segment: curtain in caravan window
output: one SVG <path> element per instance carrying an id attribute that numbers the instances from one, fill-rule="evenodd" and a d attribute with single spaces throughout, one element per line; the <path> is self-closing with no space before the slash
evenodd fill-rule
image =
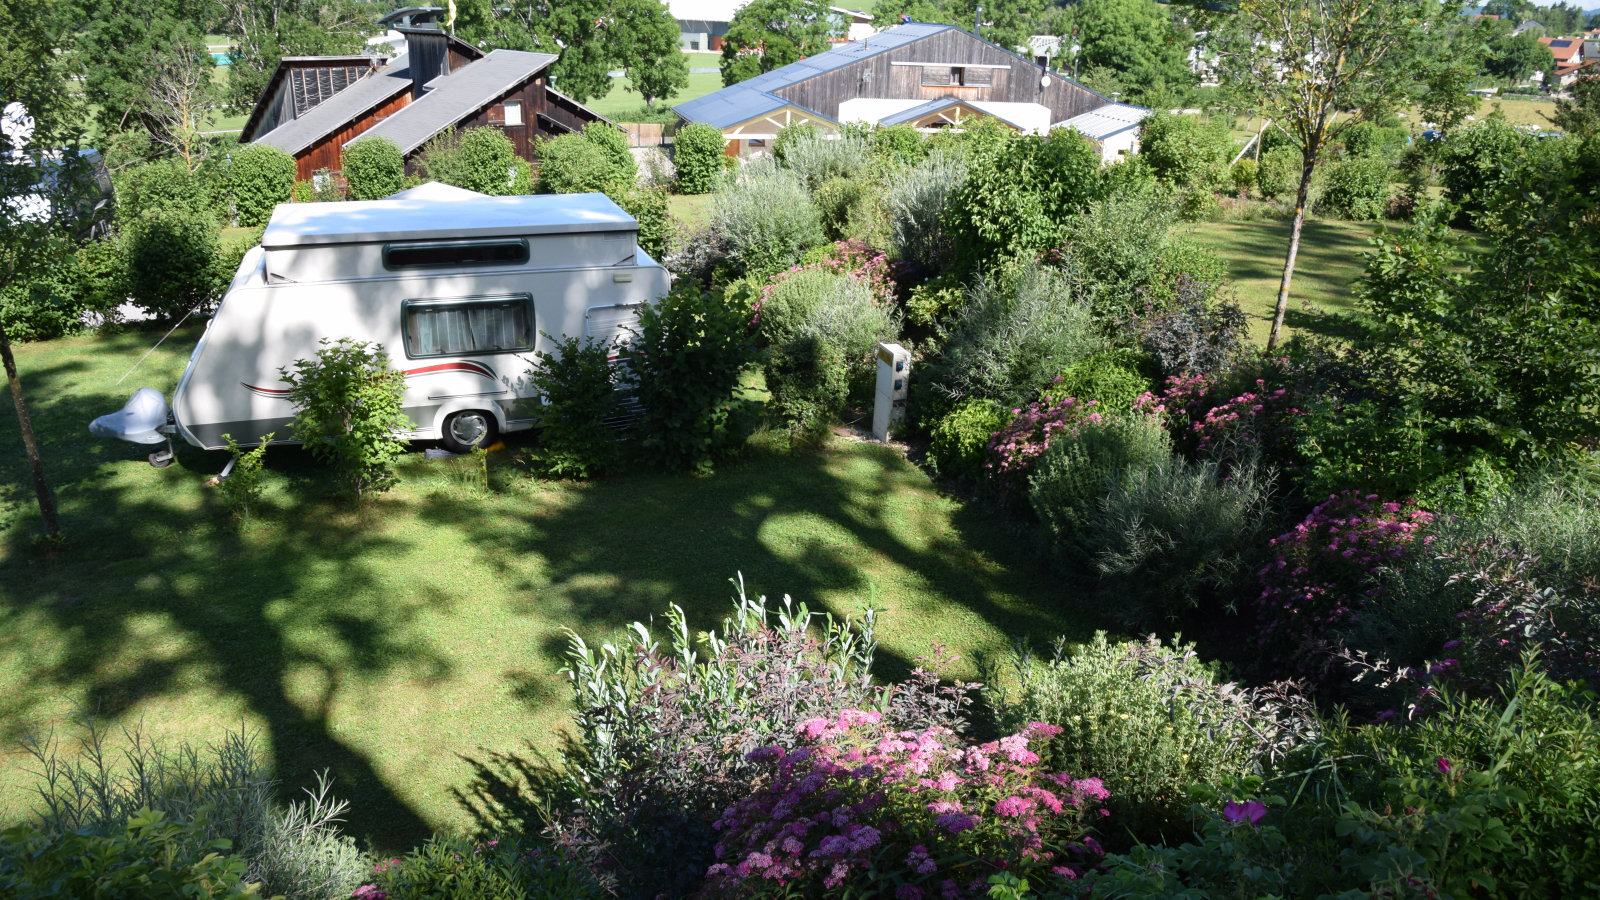
<path id="1" fill-rule="evenodd" d="M 412 304 L 406 310 L 406 335 L 409 357 L 465 355 L 528 350 L 532 347 L 531 305 L 525 297 L 505 300 L 469 302 Z"/>

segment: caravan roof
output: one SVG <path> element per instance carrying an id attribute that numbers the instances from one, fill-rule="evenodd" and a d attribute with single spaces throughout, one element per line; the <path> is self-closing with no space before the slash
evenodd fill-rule
<path id="1" fill-rule="evenodd" d="M 411 190 L 382 200 L 327 203 L 299 203 L 278 205 L 261 239 L 264 248 L 403 240 L 420 240 L 637 230 L 638 222 L 602 193 L 493 197 L 469 191 Z"/>

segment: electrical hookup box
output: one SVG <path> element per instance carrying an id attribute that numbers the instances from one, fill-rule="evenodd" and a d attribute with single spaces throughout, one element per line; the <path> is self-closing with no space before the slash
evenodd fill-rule
<path id="1" fill-rule="evenodd" d="M 889 441 L 891 430 L 898 428 L 904 419 L 911 357 L 909 351 L 897 343 L 879 343 L 877 351 L 877 376 L 872 431 L 874 438 L 881 441 Z"/>

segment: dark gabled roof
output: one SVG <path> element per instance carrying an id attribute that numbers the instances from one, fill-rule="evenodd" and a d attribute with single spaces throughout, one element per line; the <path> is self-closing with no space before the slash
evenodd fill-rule
<path id="1" fill-rule="evenodd" d="M 378 106 L 411 89 L 412 85 L 407 55 L 403 54 L 375 73 L 359 80 L 298 118 L 285 123 L 267 134 L 257 138 L 255 142 L 276 146 L 292 155 L 297 154 Z"/>
<path id="2" fill-rule="evenodd" d="M 434 80 L 432 89 L 397 113 L 380 122 L 364 134 L 392 139 L 406 155 L 411 153 L 435 135 L 469 117 L 497 97 L 509 91 L 556 61 L 557 55 L 500 49 L 496 50 L 448 75 Z"/>
<path id="3" fill-rule="evenodd" d="M 776 96 L 773 92 L 824 73 L 839 69 L 956 27 L 950 25 L 911 23 L 901 25 L 872 36 L 867 40 L 838 45 L 826 51 L 674 107 L 674 111 L 685 120 L 706 123 L 724 129 L 785 107 L 798 105 Z M 806 110 L 823 121 L 834 121 L 828 117 Z"/>
<path id="4" fill-rule="evenodd" d="M 241 131 L 240 143 L 250 143 L 255 136 L 255 132 L 268 107 L 267 101 L 274 97 L 279 86 L 290 70 L 298 64 L 313 63 L 329 67 L 341 65 L 373 67 L 389 58 L 382 54 L 353 54 L 341 56 L 311 57 L 283 57 L 274 71 Z"/>

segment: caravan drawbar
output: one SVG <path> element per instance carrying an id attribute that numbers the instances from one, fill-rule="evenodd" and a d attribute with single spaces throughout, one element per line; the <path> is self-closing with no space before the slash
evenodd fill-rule
<path id="1" fill-rule="evenodd" d="M 275 443 L 288 442 L 294 412 L 280 370 L 315 355 L 322 339 L 350 338 L 381 345 L 407 378 L 402 408 L 414 426 L 402 438 L 435 441 L 455 453 L 536 424 L 540 399 L 529 379 L 537 351 L 554 352 L 554 338 L 578 335 L 604 341 L 628 337 L 642 307 L 667 293 L 671 277 L 637 245 L 638 222 L 602 194 L 492 197 L 431 182 L 378 201 L 278 205 L 259 245 L 248 253 L 191 355 L 168 406 L 157 390 L 142 388 L 122 411 L 94 420 L 92 433 L 146 444 L 169 443 L 174 434 L 202 449 L 222 449 L 225 435 L 248 447 L 272 432 Z M 171 462 L 170 450 L 150 455 L 153 464 Z"/>

